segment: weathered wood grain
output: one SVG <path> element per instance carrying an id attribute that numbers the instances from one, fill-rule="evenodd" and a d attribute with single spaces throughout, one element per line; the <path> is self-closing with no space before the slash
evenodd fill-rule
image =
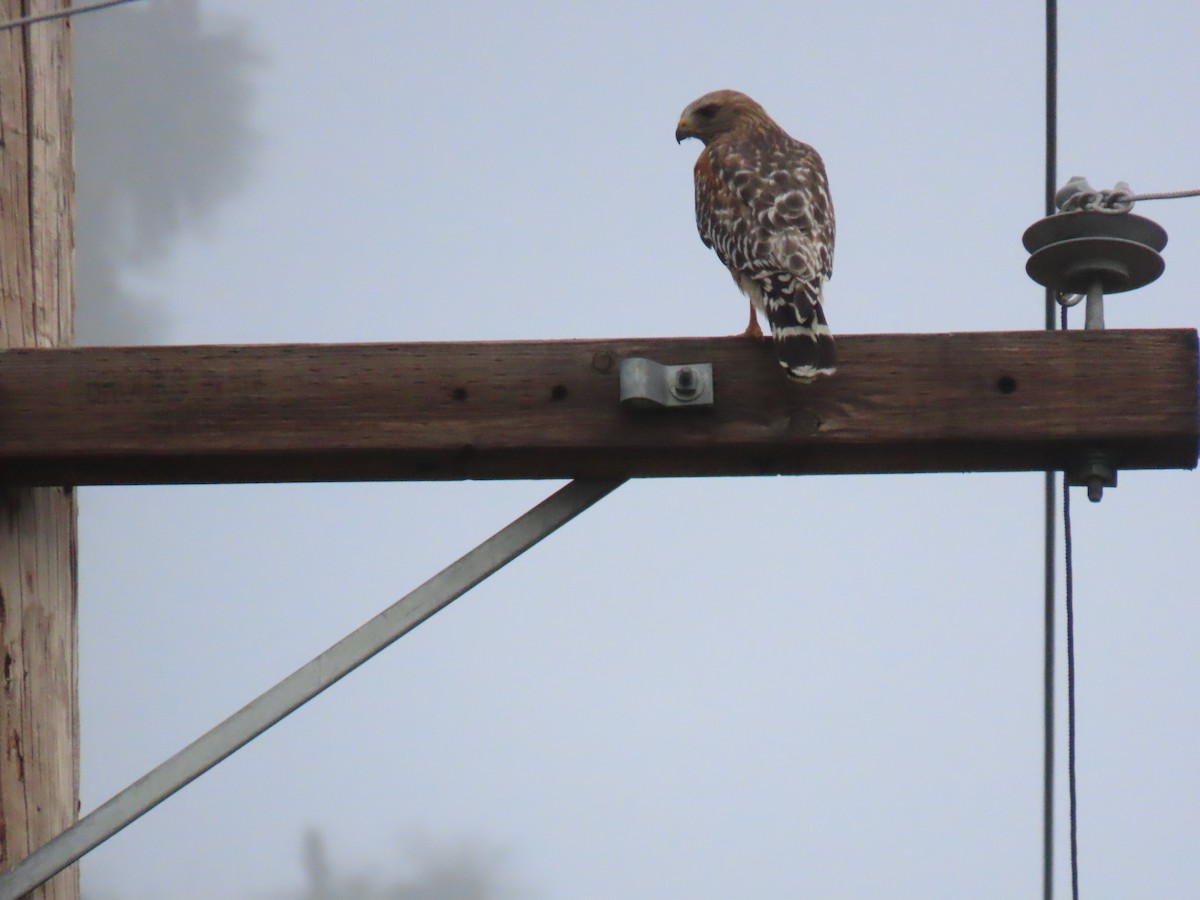
<path id="1" fill-rule="evenodd" d="M 79 730 L 77 685 L 76 586 L 76 517 L 73 491 L 59 487 L 5 487 L 0 488 L 0 745 L 0 870 L 10 866 L 75 822 L 79 799 Z M 0 32 L 0 347 L 51 347 L 71 342 L 73 316 L 73 186 L 69 27 L 64 20 Z M 78 900 L 78 868 L 73 866 L 30 895 L 41 900 Z M 63 0 L 0 0 L 0 20 L 56 11 L 69 5 Z"/>
<path id="2" fill-rule="evenodd" d="M 674 476 L 1032 470 L 1069 467 L 1093 449 L 1109 453 L 1120 468 L 1191 468 L 1197 457 L 1197 335 L 1193 330 L 839 336 L 840 372 L 812 385 L 792 385 L 781 374 L 768 347 L 742 338 L 549 341 L 545 342 L 91 348 L 8 352 L 0 356 L 0 484 L 56 484 Z M 633 412 L 618 405 L 618 360 L 635 354 L 670 363 L 713 363 L 716 408 Z"/>

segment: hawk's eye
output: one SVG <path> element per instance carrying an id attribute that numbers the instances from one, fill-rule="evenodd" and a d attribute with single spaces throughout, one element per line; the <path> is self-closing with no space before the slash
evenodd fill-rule
<path id="1" fill-rule="evenodd" d="M 716 114 L 719 109 L 719 105 L 715 103 L 711 103 L 701 107 L 696 110 L 696 114 L 701 117 L 707 119 L 712 119 Z"/>

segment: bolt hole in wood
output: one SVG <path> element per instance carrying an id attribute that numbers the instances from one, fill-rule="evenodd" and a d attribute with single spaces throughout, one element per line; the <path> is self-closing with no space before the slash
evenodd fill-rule
<path id="1" fill-rule="evenodd" d="M 453 390 L 452 396 L 455 401 L 464 401 L 467 397 L 467 390 L 461 386 Z"/>
<path id="2" fill-rule="evenodd" d="M 1013 393 L 1017 388 L 1017 382 L 1012 376 L 1004 375 L 999 378 L 996 383 L 996 389 L 1002 394 L 1007 395 Z"/>
<path id="3" fill-rule="evenodd" d="M 557 401 L 564 399 L 567 396 L 568 392 L 567 388 L 563 385 L 559 384 L 553 386 L 550 392 L 550 396 L 552 400 Z"/>

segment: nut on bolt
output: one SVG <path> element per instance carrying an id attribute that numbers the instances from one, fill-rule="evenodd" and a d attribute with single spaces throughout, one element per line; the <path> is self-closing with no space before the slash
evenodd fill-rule
<path id="1" fill-rule="evenodd" d="M 700 383 L 695 370 L 687 366 L 679 368 L 675 373 L 671 386 L 671 391 L 679 400 L 691 400 L 699 393 Z"/>
<path id="2" fill-rule="evenodd" d="M 1117 487 L 1117 472 L 1115 467 L 1107 456 L 1099 453 L 1090 457 L 1072 473 L 1069 483 L 1075 485 L 1086 486 L 1089 501 L 1095 503 L 1101 501 L 1105 487 Z"/>
<path id="3" fill-rule="evenodd" d="M 696 363 L 676 365 L 665 365 L 644 357 L 624 357 L 619 363 L 620 403 L 634 409 L 647 409 L 669 407 L 700 409 L 714 406 L 712 363 Z"/>

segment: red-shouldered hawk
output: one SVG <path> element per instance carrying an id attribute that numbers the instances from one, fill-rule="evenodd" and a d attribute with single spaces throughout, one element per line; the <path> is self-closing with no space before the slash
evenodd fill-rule
<path id="1" fill-rule="evenodd" d="M 832 273 L 835 233 L 834 213 L 823 163 L 815 149 L 787 135 L 753 99 L 737 91 L 721 90 L 700 97 L 684 109 L 675 132 L 677 141 L 696 136 L 705 146 L 694 167 L 697 226 L 704 244 L 713 249 L 751 303 L 747 336 L 762 337 L 755 310 L 760 308 L 768 319 L 779 362 L 792 379 L 805 382 L 836 371 L 835 347 L 822 304 L 824 284 Z"/>

